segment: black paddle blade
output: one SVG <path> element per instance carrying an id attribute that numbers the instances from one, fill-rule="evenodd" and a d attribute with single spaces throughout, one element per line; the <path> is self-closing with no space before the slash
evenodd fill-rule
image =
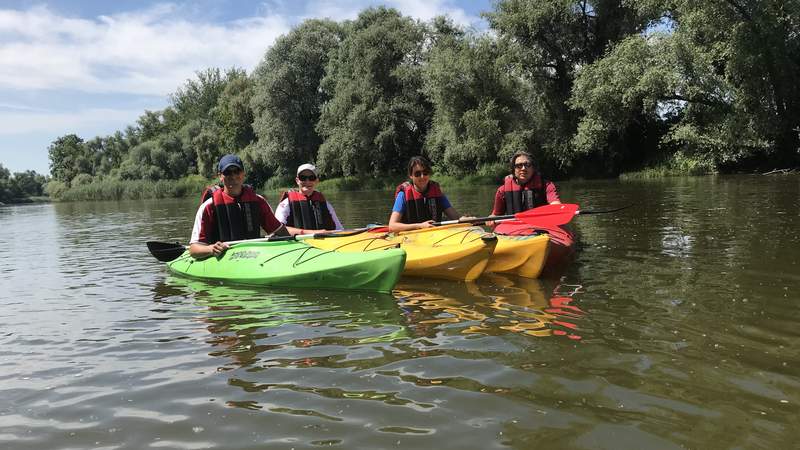
<path id="1" fill-rule="evenodd" d="M 170 262 L 181 256 L 185 252 L 185 247 L 178 243 L 169 243 L 153 241 L 148 241 L 146 244 L 151 254 L 158 260 L 164 262 Z"/>

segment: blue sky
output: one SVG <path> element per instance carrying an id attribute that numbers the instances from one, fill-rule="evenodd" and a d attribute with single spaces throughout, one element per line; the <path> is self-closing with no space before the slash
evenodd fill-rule
<path id="1" fill-rule="evenodd" d="M 276 38 L 307 18 L 353 19 L 364 8 L 375 5 L 394 7 L 407 16 L 428 20 L 438 15 L 447 15 L 457 23 L 482 29 L 486 26 L 479 13 L 492 9 L 492 0 L 401 0 L 383 1 L 357 0 L 229 0 L 174 2 L 115 0 L 53 1 L 3 0 L 0 4 L 0 164 L 14 172 L 31 169 L 41 173 L 49 173 L 47 147 L 59 136 L 74 133 L 85 139 L 107 135 L 131 125 L 146 110 L 162 110 L 168 103 L 168 96 L 199 70 L 211 67 L 253 69 Z"/>

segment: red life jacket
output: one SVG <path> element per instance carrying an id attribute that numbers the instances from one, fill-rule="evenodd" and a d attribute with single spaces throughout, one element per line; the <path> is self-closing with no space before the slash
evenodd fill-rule
<path id="1" fill-rule="evenodd" d="M 287 224 L 302 229 L 318 229 L 335 230 L 336 226 L 330 213 L 324 196 L 318 191 L 314 191 L 310 197 L 306 197 L 303 193 L 296 189 L 292 189 L 282 194 L 281 201 L 288 198 L 289 202 L 289 215 L 287 219 Z"/>
<path id="2" fill-rule="evenodd" d="M 547 200 L 545 187 L 546 183 L 541 177 L 539 173 L 535 173 L 527 183 L 523 185 L 519 185 L 513 175 L 506 176 L 504 180 L 504 186 L 505 214 L 515 214 L 521 212 L 540 206 L 548 204 Z"/>
<path id="3" fill-rule="evenodd" d="M 209 242 L 224 241 L 222 242 L 237 240 L 259 238 L 262 220 L 260 205 L 262 201 L 250 186 L 244 185 L 239 197 L 235 198 L 225 193 L 223 189 L 216 189 L 211 193 L 215 215 L 216 227 L 211 227 Z"/>
<path id="4" fill-rule="evenodd" d="M 403 223 L 418 223 L 430 220 L 441 221 L 443 210 L 441 202 L 443 194 L 438 184 L 433 181 L 429 181 L 426 191 L 423 193 L 418 192 L 410 182 L 406 181 L 397 187 L 395 193 L 395 198 L 399 192 L 404 192 L 405 202 L 405 206 L 402 217 Z"/>

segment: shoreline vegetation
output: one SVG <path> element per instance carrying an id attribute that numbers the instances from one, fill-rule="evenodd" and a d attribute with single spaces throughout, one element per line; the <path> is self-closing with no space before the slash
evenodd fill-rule
<path id="1" fill-rule="evenodd" d="M 127 200 L 170 198 L 199 198 L 204 189 L 218 181 L 193 175 L 176 180 L 145 181 L 141 180 L 113 180 L 99 181 L 79 186 L 72 187 L 60 193 L 57 199 L 45 196 L 17 199 L 5 202 L 5 204 L 26 204 L 51 202 Z M 399 184 L 406 180 L 404 176 L 395 174 L 376 177 L 342 177 L 321 181 L 317 188 L 321 192 L 326 193 L 346 191 L 393 190 Z M 618 178 L 623 181 L 635 181 L 671 177 L 716 175 L 716 173 L 692 170 L 692 167 L 673 167 L 665 165 L 620 174 Z M 457 177 L 449 175 L 434 174 L 434 179 L 448 189 L 456 189 L 467 186 L 499 186 L 504 175 L 499 176 L 487 174 L 468 175 L 463 177 Z M 282 192 L 294 186 L 293 177 L 273 177 L 256 190 L 274 200 Z M 772 175 L 784 175 L 797 173 L 798 169 L 775 169 L 768 172 L 749 174 Z"/>
<path id="2" fill-rule="evenodd" d="M 464 184 L 498 184 L 514 151 L 530 150 L 545 177 L 554 180 L 620 177 L 624 181 L 680 175 L 786 172 L 800 166 L 800 11 L 775 0 L 741 3 L 652 0 L 628 2 L 568 2 L 552 0 L 498 0 L 484 16 L 489 26 L 487 33 L 465 28 L 442 16 L 422 22 L 385 7 L 367 8 L 351 21 L 308 19 L 277 39 L 250 73 L 240 68 L 200 70 L 169 96 L 169 105 L 161 111 L 144 111 L 135 123 L 112 134 L 88 139 L 70 133 L 55 139 L 49 147 L 50 177 L 30 172 L 11 174 L 0 165 L 0 201 L 47 194 L 53 201 L 191 196 L 215 177 L 217 159 L 225 153 L 236 153 L 245 161 L 249 183 L 267 192 L 292 186 L 296 166 L 314 162 L 324 179 L 320 190 L 390 189 L 406 177 L 401 176 L 410 157 L 421 153 L 434 163 L 438 181 L 448 188 Z"/>
<path id="3" fill-rule="evenodd" d="M 53 202 L 128 200 L 199 197 L 205 188 L 216 183 L 216 179 L 191 175 L 177 180 L 121 180 L 109 179 L 66 188 L 55 196 L 41 195 L 8 199 L 0 205 L 35 204 Z M 681 160 L 644 167 L 642 169 L 619 174 L 617 178 L 623 181 L 633 181 L 673 177 L 717 175 L 717 172 L 696 161 Z M 385 190 L 393 190 L 399 184 L 408 179 L 401 174 L 384 174 L 379 176 L 360 177 L 352 176 L 322 180 L 316 188 L 322 192 Z M 433 178 L 448 189 L 470 186 L 499 186 L 506 173 L 503 167 L 496 166 L 489 170 L 484 169 L 473 175 L 457 176 L 435 173 Z M 256 186 L 257 192 L 272 196 L 280 195 L 284 191 L 294 186 L 294 178 L 288 175 L 272 177 L 261 186 Z M 785 168 L 759 172 L 738 173 L 752 175 L 788 175 L 800 172 L 797 168 Z"/>

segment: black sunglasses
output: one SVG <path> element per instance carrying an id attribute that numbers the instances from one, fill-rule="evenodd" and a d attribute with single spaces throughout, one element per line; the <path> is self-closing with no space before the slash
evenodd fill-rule
<path id="1" fill-rule="evenodd" d="M 313 175 L 298 175 L 297 178 L 301 181 L 313 181 L 317 180 L 317 176 L 312 174 Z"/>
<path id="2" fill-rule="evenodd" d="M 225 176 L 237 175 L 242 172 L 242 170 L 238 168 L 227 168 L 223 173 L 224 177 Z"/>
<path id="3" fill-rule="evenodd" d="M 416 171 L 414 172 L 413 172 L 412 176 L 416 178 L 424 176 L 429 176 L 431 172 L 427 171 Z"/>
<path id="4" fill-rule="evenodd" d="M 532 166 L 533 165 L 529 162 L 524 162 L 522 163 L 518 163 L 514 164 L 515 169 L 531 168 Z"/>

